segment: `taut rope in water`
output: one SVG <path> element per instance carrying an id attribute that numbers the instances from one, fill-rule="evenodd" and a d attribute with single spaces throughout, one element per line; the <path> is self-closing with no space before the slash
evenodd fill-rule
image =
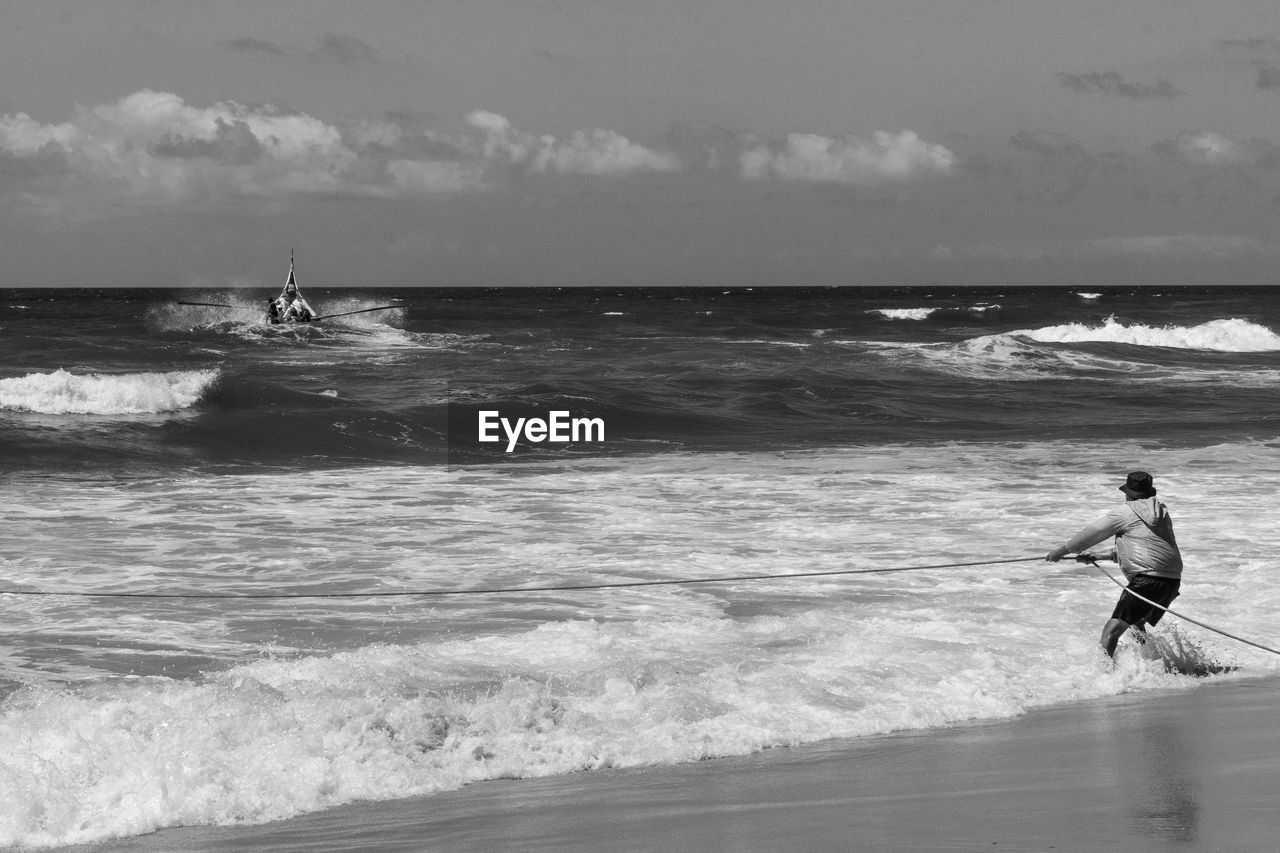
<path id="1" fill-rule="evenodd" d="M 429 597 L 539 592 L 577 591 L 696 584 L 721 583 L 775 579 L 807 578 L 848 575 L 918 571 L 1026 562 L 1044 559 L 1040 557 L 1021 558 L 926 565 L 777 574 L 759 574 L 702 578 L 690 578 L 531 587 L 496 587 L 461 589 L 435 589 L 371 592 L 321 593 L 150 593 L 38 590 L 0 590 L 0 595 L 51 596 L 72 596 L 147 599 L 221 599 L 240 600 L 405 597 Z"/>
<path id="2" fill-rule="evenodd" d="M 87 597 L 133 599 L 267 600 L 330 599 L 409 597 L 434 597 L 545 592 L 561 592 L 774 580 L 920 571 L 1029 562 L 1044 559 L 1038 556 L 1030 557 L 923 565 L 791 573 L 737 575 L 733 576 L 557 585 L 533 587 L 490 587 L 463 589 L 435 589 L 365 592 L 299 593 L 183 593 L 102 592 L 87 590 L 0 590 L 0 595 L 39 597 Z M 1279 655 L 1280 650 L 1230 633 L 1158 604 L 1132 591 L 1098 564 L 1097 558 L 1087 554 L 1076 554 L 1076 561 L 1090 564 L 1132 596 L 1169 614 L 1205 629 L 1253 647 Z"/>

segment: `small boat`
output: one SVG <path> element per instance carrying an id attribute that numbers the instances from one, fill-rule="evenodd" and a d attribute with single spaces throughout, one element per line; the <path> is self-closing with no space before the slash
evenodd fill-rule
<path id="1" fill-rule="evenodd" d="M 307 323 L 316 317 L 316 313 L 301 295 L 296 282 L 294 267 L 294 253 L 291 249 L 290 266 L 286 282 L 279 296 L 268 301 L 267 311 L 265 321 L 270 324 L 293 323 Z"/>

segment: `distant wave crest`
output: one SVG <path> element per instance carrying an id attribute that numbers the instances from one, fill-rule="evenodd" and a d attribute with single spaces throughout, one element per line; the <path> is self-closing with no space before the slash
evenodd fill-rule
<path id="1" fill-rule="evenodd" d="M 1103 342 L 1172 348 L 1229 352 L 1255 352 L 1280 350 L 1280 336 L 1268 328 L 1239 318 L 1214 320 L 1191 327 L 1176 326 L 1154 327 L 1139 323 L 1127 325 L 1110 316 L 1101 326 L 1092 326 L 1076 323 L 1010 332 L 1039 342 L 1056 343 Z"/>
<path id="2" fill-rule="evenodd" d="M 20 411 L 44 414 L 75 414 L 124 415 L 175 412 L 194 406 L 219 377 L 218 369 L 204 370 L 115 374 L 77 374 L 60 369 L 51 373 L 36 373 L 0 380 L 0 410 Z"/>
<path id="3" fill-rule="evenodd" d="M 980 303 L 965 307 L 934 307 L 888 308 L 871 309 L 864 312 L 870 314 L 877 314 L 887 319 L 894 320 L 911 320 L 918 321 L 941 315 L 950 316 L 981 316 L 997 312 L 1001 309 L 999 304 Z"/>
<path id="4" fill-rule="evenodd" d="M 926 318 L 937 310 L 936 308 L 886 308 L 882 309 L 874 309 L 867 312 L 881 315 L 889 319 L 902 320 L 922 320 Z"/>

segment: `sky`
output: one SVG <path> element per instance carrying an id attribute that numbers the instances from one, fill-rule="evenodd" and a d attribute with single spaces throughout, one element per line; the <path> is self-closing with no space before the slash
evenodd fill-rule
<path id="1" fill-rule="evenodd" d="M 629 0 L 292 0 L 203 2 L 0 0 L 0 286 L 268 286 L 283 278 L 293 248 L 303 286 L 945 285 L 1058 286 L 1268 284 L 1280 282 L 1280 6 L 1275 0 L 1110 2 L 1017 0 Z"/>

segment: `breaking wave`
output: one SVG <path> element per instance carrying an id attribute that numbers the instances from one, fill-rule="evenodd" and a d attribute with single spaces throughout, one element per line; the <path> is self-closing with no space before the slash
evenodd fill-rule
<path id="1" fill-rule="evenodd" d="M 894 320 L 922 320 L 939 310 L 935 308 L 904 308 L 890 309 L 886 308 L 884 309 L 875 309 L 865 312 L 872 314 L 878 314 L 886 318 Z"/>
<path id="2" fill-rule="evenodd" d="M 951 306 L 918 307 L 904 308 L 880 308 L 867 310 L 863 313 L 878 315 L 886 319 L 915 321 L 944 318 L 977 318 L 994 316 L 1000 311 L 1001 305 L 993 303 L 979 303 L 963 307 Z"/>
<path id="3" fill-rule="evenodd" d="M 1097 327 L 1076 323 L 1013 331 L 1008 334 L 1048 343 L 1072 343 L 1101 342 L 1184 349 L 1226 352 L 1258 352 L 1280 350 L 1280 336 L 1267 327 L 1238 318 L 1214 320 L 1193 326 L 1172 326 L 1156 327 L 1139 323 L 1125 324 L 1113 316 Z"/>
<path id="4" fill-rule="evenodd" d="M 220 377 L 218 369 L 164 372 L 148 372 L 121 374 L 78 374 L 61 369 L 49 373 L 36 373 L 0 380 L 0 410 L 49 414 L 129 415 L 174 412 L 193 407 Z"/>
<path id="5" fill-rule="evenodd" d="M 966 635 L 976 625 L 924 623 L 903 639 L 903 657 L 917 663 L 888 666 L 870 661 L 855 623 L 830 631 L 830 613 L 766 618 L 738 624 L 716 619 L 659 620 L 630 625 L 581 621 L 544 624 L 525 634 L 408 646 L 372 646 L 328 656 L 245 664 L 192 683 L 154 677 L 69 689 L 28 687 L 8 698 L 0 717 L 7 754 L 0 764 L 0 843 L 40 847 L 100 841 L 181 825 L 262 823 L 358 800 L 382 800 L 435 793 L 490 779 L 540 777 L 601 768 L 670 765 L 819 740 L 1016 716 L 1037 705 L 1108 695 L 1130 688 L 1186 686 L 1188 680 L 1167 673 L 1160 661 L 1137 661 L 1114 674 L 1102 669 L 1083 639 L 1054 661 L 991 654 Z M 763 654 L 772 642 L 783 651 Z"/>

